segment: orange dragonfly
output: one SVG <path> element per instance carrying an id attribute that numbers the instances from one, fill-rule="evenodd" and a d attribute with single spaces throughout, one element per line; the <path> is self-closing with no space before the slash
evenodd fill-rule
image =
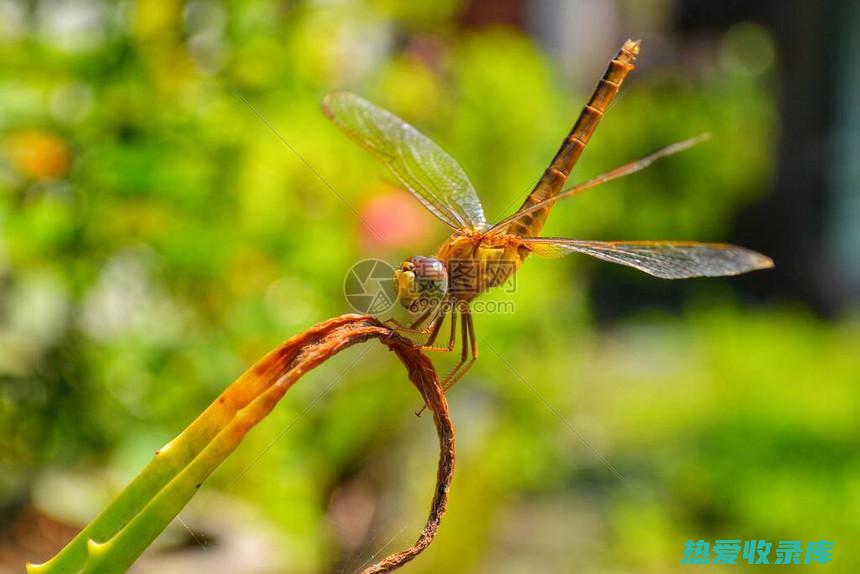
<path id="1" fill-rule="evenodd" d="M 446 389 L 459 381 L 478 357 L 478 347 L 469 303 L 478 295 L 509 280 L 529 254 L 552 258 L 574 253 L 586 254 L 603 260 L 636 268 L 659 278 L 672 279 L 734 275 L 774 266 L 770 258 L 745 248 L 727 244 L 680 241 L 596 241 L 538 236 L 555 202 L 614 179 L 639 171 L 657 159 L 683 150 L 705 139 L 706 135 L 682 141 L 565 190 L 561 188 L 627 75 L 634 69 L 640 42 L 628 40 L 616 55 L 558 152 L 518 211 L 494 225 L 488 225 L 478 195 L 460 165 L 432 141 L 403 120 L 349 92 L 335 92 L 326 96 L 322 109 L 335 125 L 379 159 L 430 212 L 455 230 L 434 257 L 417 256 L 406 260 L 394 273 L 394 282 L 400 304 L 415 312 L 420 302 L 426 309 L 410 326 L 388 319 L 399 328 L 428 336 L 421 349 L 436 351 L 454 351 L 458 316 L 461 324 L 461 353 L 459 362 L 442 383 Z M 435 344 L 446 315 L 451 315 L 448 345 Z"/>

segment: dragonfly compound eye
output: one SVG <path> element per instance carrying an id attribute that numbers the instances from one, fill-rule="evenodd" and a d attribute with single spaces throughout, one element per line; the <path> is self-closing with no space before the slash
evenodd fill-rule
<path id="1" fill-rule="evenodd" d="M 394 281 L 398 298 L 404 307 L 414 310 L 420 310 L 431 305 L 439 305 L 446 295 L 448 288 L 448 278 L 446 266 L 439 259 L 417 256 L 404 262 L 394 273 Z"/>

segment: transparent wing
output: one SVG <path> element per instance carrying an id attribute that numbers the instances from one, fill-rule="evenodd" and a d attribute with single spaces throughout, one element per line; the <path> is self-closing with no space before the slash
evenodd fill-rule
<path id="1" fill-rule="evenodd" d="M 574 252 L 586 254 L 609 262 L 630 266 L 660 278 L 673 279 L 734 275 L 773 266 L 773 261 L 766 256 L 748 249 L 728 244 L 663 241 L 638 241 L 610 242 L 590 241 L 556 238 L 523 238 L 521 242 L 537 255 L 551 258 L 560 257 Z"/>
<path id="2" fill-rule="evenodd" d="M 455 229 L 464 228 L 480 229 L 486 227 L 486 219 L 478 196 L 460 165 L 437 145 L 409 124 L 392 114 L 349 92 L 335 92 L 326 96 L 323 103 L 324 113 L 347 135 L 362 145 L 388 167 L 392 172 L 421 203 L 440 219 Z"/>

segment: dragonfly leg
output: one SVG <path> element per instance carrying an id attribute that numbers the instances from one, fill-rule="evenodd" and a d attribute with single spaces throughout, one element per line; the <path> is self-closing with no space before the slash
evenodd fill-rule
<path id="1" fill-rule="evenodd" d="M 468 348 L 467 344 L 468 340 L 468 326 L 465 314 L 461 312 L 461 353 L 459 362 L 455 365 L 441 383 L 443 390 L 449 387 L 449 382 L 455 378 L 458 372 L 466 362 L 468 358 Z"/>
<path id="2" fill-rule="evenodd" d="M 461 319 L 461 353 L 460 360 L 454 368 L 450 371 L 441 384 L 444 391 L 448 390 L 461 380 L 475 362 L 478 356 L 477 342 L 474 331 L 474 326 L 469 308 L 468 307 L 464 310 L 460 311 Z M 415 415 L 420 416 L 427 407 L 425 404 Z M 471 359 L 469 360 L 469 352 L 471 349 Z"/>
<path id="3" fill-rule="evenodd" d="M 462 379 L 478 358 L 478 350 L 476 337 L 474 331 L 474 325 L 470 311 L 467 307 L 462 313 L 462 324 L 463 328 L 461 361 L 442 383 L 442 387 L 446 392 Z M 467 351 L 471 349 L 471 358 L 466 364 Z M 467 339 L 469 346 L 467 349 Z"/>
<path id="4" fill-rule="evenodd" d="M 427 335 L 430 333 L 434 325 L 435 317 L 425 327 L 419 328 L 420 325 L 424 323 L 435 309 L 434 308 L 430 308 L 421 315 L 414 321 L 408 325 L 404 325 L 400 321 L 393 317 L 385 320 L 384 323 L 392 325 L 395 330 L 416 334 Z"/>
<path id="5" fill-rule="evenodd" d="M 432 307 L 426 311 L 413 322 L 409 326 L 410 329 L 416 329 L 422 324 L 426 321 L 430 314 L 436 310 L 438 310 Z M 433 324 L 431 319 L 431 325 Z M 426 328 L 422 330 L 428 330 Z M 436 318 L 434 316 L 434 321 Z"/>
<path id="6" fill-rule="evenodd" d="M 435 340 L 441 328 L 445 316 L 449 311 L 444 309 L 440 313 L 430 335 L 425 343 L 417 348 L 423 351 L 445 352 L 449 352 L 453 350 L 455 346 L 456 337 L 457 315 L 454 311 L 450 311 L 451 317 L 451 327 L 449 339 L 447 346 L 442 346 L 434 345 Z"/>

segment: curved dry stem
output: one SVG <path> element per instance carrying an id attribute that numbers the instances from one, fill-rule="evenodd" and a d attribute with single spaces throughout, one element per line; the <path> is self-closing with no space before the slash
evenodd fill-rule
<path id="1" fill-rule="evenodd" d="M 437 375 L 430 360 L 408 340 L 396 334 L 397 342 L 384 341 L 398 356 L 407 367 L 410 379 L 421 394 L 427 406 L 433 414 L 440 445 L 440 456 L 437 469 L 437 480 L 430 512 L 424 528 L 418 539 L 412 547 L 391 555 L 363 570 L 361 574 L 378 574 L 392 571 L 409 562 L 429 546 L 435 535 L 446 508 L 448 492 L 453 475 L 455 456 L 455 433 L 449 414 L 444 392 L 439 384 Z"/>
<path id="2" fill-rule="evenodd" d="M 453 474 L 455 458 L 455 432 L 449 414 L 446 399 L 431 361 L 411 341 L 372 317 L 363 315 L 344 315 L 320 324 L 289 340 L 263 358 L 247 372 L 254 373 L 260 381 L 270 381 L 281 374 L 269 392 L 274 390 L 272 407 L 301 376 L 343 349 L 372 338 L 378 339 L 394 352 L 407 369 L 409 378 L 433 414 L 440 445 L 440 456 L 437 469 L 437 481 L 429 515 L 424 528 L 413 546 L 389 556 L 363 570 L 361 574 L 379 574 L 393 571 L 415 558 L 432 542 L 446 508 L 448 493 Z"/>
<path id="3" fill-rule="evenodd" d="M 363 571 L 368 574 L 393 571 L 418 555 L 433 539 L 445 509 L 454 465 L 454 432 L 443 391 L 431 362 L 413 343 L 374 318 L 362 315 L 343 315 L 317 325 L 283 343 L 252 366 L 235 381 L 177 437 L 156 453 L 154 458 L 119 496 L 55 556 L 44 564 L 27 564 L 29 574 L 112 574 L 125 572 L 189 501 L 205 479 L 236 448 L 247 433 L 270 413 L 291 386 L 306 373 L 342 350 L 375 337 L 395 353 L 407 369 L 409 378 L 433 413 L 441 450 L 437 473 L 437 483 L 427 523 L 415 544 L 410 548 L 392 555 Z"/>

